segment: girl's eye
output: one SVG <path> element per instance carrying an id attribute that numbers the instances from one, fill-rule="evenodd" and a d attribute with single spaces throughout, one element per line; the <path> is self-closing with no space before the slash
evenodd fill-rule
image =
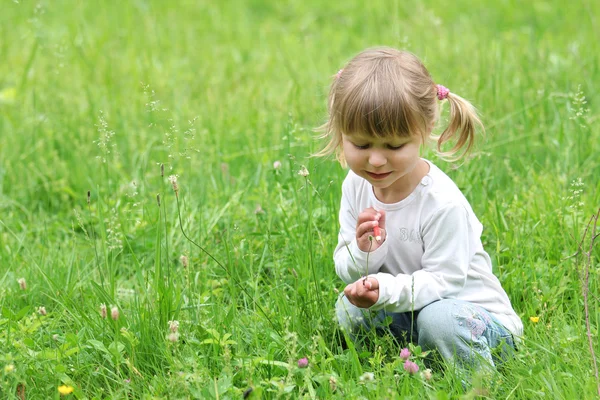
<path id="1" fill-rule="evenodd" d="M 388 148 L 392 150 L 398 150 L 404 147 L 405 144 L 401 144 L 403 145 L 396 146 L 388 145 Z"/>
<path id="2" fill-rule="evenodd" d="M 368 144 L 360 145 L 356 144 L 353 145 L 358 149 L 367 149 L 371 146 Z"/>

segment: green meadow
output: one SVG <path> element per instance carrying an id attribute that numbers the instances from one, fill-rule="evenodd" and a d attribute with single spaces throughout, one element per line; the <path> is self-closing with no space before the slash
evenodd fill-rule
<path id="1" fill-rule="evenodd" d="M 212 399 L 331 398 L 366 399 L 591 399 L 600 396 L 598 373 L 600 313 L 600 226 L 595 227 L 600 206 L 600 44 L 600 1 L 418 1 L 324 2 L 311 0 L 129 1 L 1 0 L 0 11 L 0 399 Z M 518 353 L 491 380 L 477 377 L 466 387 L 451 369 L 432 368 L 431 379 L 421 373 L 428 367 L 417 357 L 420 372 L 412 376 L 402 368 L 398 345 L 387 337 L 373 337 L 371 344 L 358 348 L 345 341 L 334 320 L 334 302 L 344 285 L 334 272 L 332 253 L 337 241 L 340 188 L 346 173 L 333 159 L 310 157 L 324 146 L 314 129 L 326 120 L 326 98 L 332 77 L 356 52 L 379 44 L 409 50 L 421 58 L 437 83 L 474 102 L 487 129 L 469 159 L 452 165 L 425 148 L 423 155 L 445 170 L 464 192 L 484 226 L 483 241 L 498 275 L 525 327 Z M 169 176 L 177 178 L 176 192 Z M 305 357 L 309 366 L 297 365 Z"/>

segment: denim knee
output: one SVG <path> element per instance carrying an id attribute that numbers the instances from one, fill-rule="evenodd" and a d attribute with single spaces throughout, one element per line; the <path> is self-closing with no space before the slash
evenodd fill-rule
<path id="1" fill-rule="evenodd" d="M 447 303 L 452 300 L 439 300 L 421 309 L 418 315 L 417 322 L 418 337 L 419 339 L 418 344 L 425 349 L 437 349 L 443 346 L 447 346 L 459 340 L 457 335 L 455 326 L 459 322 L 453 317 L 451 309 L 456 305 Z"/>
<path id="2" fill-rule="evenodd" d="M 430 304 L 420 311 L 417 321 L 419 337 L 419 345 L 425 349 L 435 349 L 447 361 L 456 361 L 462 365 L 481 366 L 485 364 L 493 366 L 497 360 L 492 353 L 492 349 L 501 346 L 504 354 L 514 348 L 511 333 L 489 314 L 486 310 L 479 306 L 468 302 L 457 300 L 445 299 Z"/>

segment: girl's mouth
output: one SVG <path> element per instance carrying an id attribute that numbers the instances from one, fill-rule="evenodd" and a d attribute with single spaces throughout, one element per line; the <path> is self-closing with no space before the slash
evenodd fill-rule
<path id="1" fill-rule="evenodd" d="M 370 178 L 376 180 L 380 180 L 384 179 L 390 175 L 391 173 L 392 172 L 383 173 L 379 173 L 379 174 L 366 171 L 366 172 Z"/>

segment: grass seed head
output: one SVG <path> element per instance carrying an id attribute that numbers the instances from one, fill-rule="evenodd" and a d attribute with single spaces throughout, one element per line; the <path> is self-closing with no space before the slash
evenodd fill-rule
<path id="1" fill-rule="evenodd" d="M 111 309 L 111 318 L 116 321 L 119 317 L 119 311 L 117 306 L 113 306 Z"/>
<path id="2" fill-rule="evenodd" d="M 180 257 L 180 261 L 184 268 L 187 268 L 189 265 L 189 260 L 187 256 L 185 255 L 181 255 Z"/>
<path id="3" fill-rule="evenodd" d="M 179 189 L 177 181 L 177 176 L 175 175 L 170 175 L 168 179 L 171 184 L 176 195 L 178 195 L 178 191 Z"/>

